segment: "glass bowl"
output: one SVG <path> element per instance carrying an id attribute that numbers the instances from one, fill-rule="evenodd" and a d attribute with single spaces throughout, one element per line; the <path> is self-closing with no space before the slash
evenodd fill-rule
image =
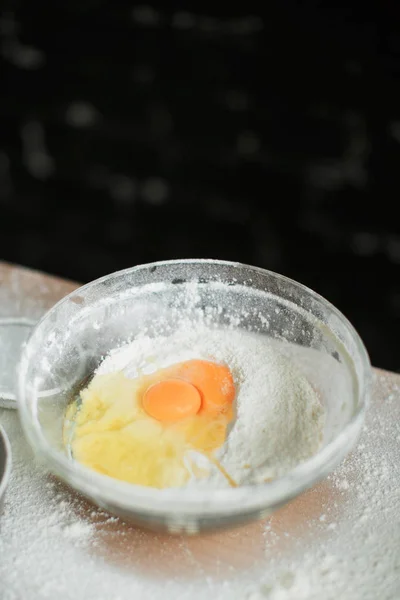
<path id="1" fill-rule="evenodd" d="M 337 309 L 310 289 L 285 277 L 262 269 L 231 262 L 207 260 L 176 260 L 138 266 L 103 277 L 76 290 L 53 307 L 35 327 L 22 353 L 18 371 L 18 404 L 23 428 L 31 445 L 50 471 L 99 506 L 130 521 L 153 529 L 192 533 L 202 530 L 236 525 L 268 515 L 328 474 L 354 446 L 361 429 L 370 388 L 371 368 L 366 350 L 355 329 Z M 269 336 L 297 365 L 317 391 L 325 408 L 326 416 L 322 445 L 318 453 L 278 479 L 262 484 L 219 490 L 170 489 L 159 490 L 118 481 L 84 467 L 69 458 L 63 444 L 62 428 L 66 407 L 82 383 L 97 367 L 110 350 L 132 340 L 140 331 L 154 332 L 161 322 L 170 332 L 177 328 L 183 315 L 198 318 L 206 316 L 215 325 L 222 327 L 230 325 Z"/>
<path id="2" fill-rule="evenodd" d="M 4 498 L 8 482 L 11 472 L 11 449 L 9 441 L 5 432 L 0 424 L 0 515 L 1 515 Z"/>

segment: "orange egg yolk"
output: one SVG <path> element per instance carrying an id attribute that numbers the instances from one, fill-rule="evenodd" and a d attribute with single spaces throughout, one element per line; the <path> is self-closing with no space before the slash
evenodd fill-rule
<path id="1" fill-rule="evenodd" d="M 184 380 L 176 379 L 166 379 L 149 387 L 146 392 L 143 401 L 143 406 L 148 415 L 162 422 L 175 422 L 183 418 L 195 415 L 199 411 L 201 404 L 201 396 L 199 391 L 192 385 Z"/>
<path id="2" fill-rule="evenodd" d="M 229 420 L 232 416 L 232 405 L 235 395 L 235 388 L 232 375 L 228 367 L 209 361 L 194 359 L 173 365 L 154 374 L 151 378 L 158 380 L 148 387 L 143 396 L 142 405 L 147 414 L 161 422 L 172 423 L 197 414 L 211 416 L 209 417 L 225 414 Z"/>

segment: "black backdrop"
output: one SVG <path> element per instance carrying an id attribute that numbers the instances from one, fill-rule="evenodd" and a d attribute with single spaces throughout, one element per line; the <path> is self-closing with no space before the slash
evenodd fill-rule
<path id="1" fill-rule="evenodd" d="M 397 342 L 400 331 L 400 233 L 398 223 L 400 156 L 400 38 L 395 3 L 377 3 L 373 11 L 350 2 L 343 8 L 332 2 L 282 0 L 258 4 L 249 2 L 224 7 L 223 3 L 155 2 L 148 4 L 94 0 L 51 1 L 5 0 L 1 3 L 0 184 L 0 258 L 82 281 L 141 262 L 180 257 L 210 257 L 243 261 L 274 270 L 305 283 L 332 301 L 351 319 L 363 337 L 375 365 L 399 371 L 400 359 Z"/>

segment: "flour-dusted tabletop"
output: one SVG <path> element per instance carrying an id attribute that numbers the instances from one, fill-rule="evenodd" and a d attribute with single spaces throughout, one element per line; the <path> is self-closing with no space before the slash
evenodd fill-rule
<path id="1" fill-rule="evenodd" d="M 400 375 L 376 370 L 372 400 L 362 436 L 356 449 L 332 475 L 273 515 L 270 519 L 226 532 L 188 537 L 155 534 L 132 526 L 94 507 L 46 473 L 35 461 L 21 431 L 16 411 L 0 409 L 0 419 L 10 438 L 13 454 L 13 470 L 3 512 L 0 516 L 0 600 L 40 600 L 48 598 L 62 600 L 148 600 L 195 600 L 209 597 L 213 600 L 321 600 L 400 600 Z M 0 263 L 0 317 L 22 316 L 36 320 L 56 301 L 75 288 L 76 284 L 25 269 Z"/>

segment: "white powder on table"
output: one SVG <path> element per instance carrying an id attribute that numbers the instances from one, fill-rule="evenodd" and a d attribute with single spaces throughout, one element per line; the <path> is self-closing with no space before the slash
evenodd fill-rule
<path id="1" fill-rule="evenodd" d="M 320 446 L 324 421 L 324 411 L 317 394 L 309 382 L 296 367 L 290 359 L 280 353 L 267 336 L 236 329 L 211 329 L 204 326 L 192 324 L 190 329 L 186 326 L 171 335 L 154 337 L 140 336 L 131 343 L 112 352 L 99 367 L 97 373 L 108 373 L 123 370 L 128 377 L 135 377 L 183 361 L 195 358 L 215 361 L 226 364 L 231 370 L 237 388 L 236 411 L 237 415 L 225 445 L 218 451 L 218 457 L 224 467 L 237 483 L 274 478 L 286 473 L 299 463 L 313 455 Z M 205 480 L 192 480 L 189 485 L 225 486 L 229 484 L 215 468 L 211 477 Z"/>
<path id="2" fill-rule="evenodd" d="M 0 599 L 5 600 L 22 600 L 26 598 L 40 598 L 55 597 L 57 590 L 62 597 L 69 584 L 69 575 L 63 574 L 62 564 L 69 564 L 78 558 L 80 552 L 92 543 L 95 530 L 94 524 L 79 516 L 80 500 L 76 496 L 72 498 L 58 481 L 49 478 L 39 464 L 32 461 L 32 455 L 23 438 L 16 411 L 2 410 L 0 416 L 12 446 L 12 470 L 10 483 L 5 496 L 4 508 L 0 516 Z M 58 560 L 60 567 L 57 579 L 53 580 L 50 575 Z"/>

